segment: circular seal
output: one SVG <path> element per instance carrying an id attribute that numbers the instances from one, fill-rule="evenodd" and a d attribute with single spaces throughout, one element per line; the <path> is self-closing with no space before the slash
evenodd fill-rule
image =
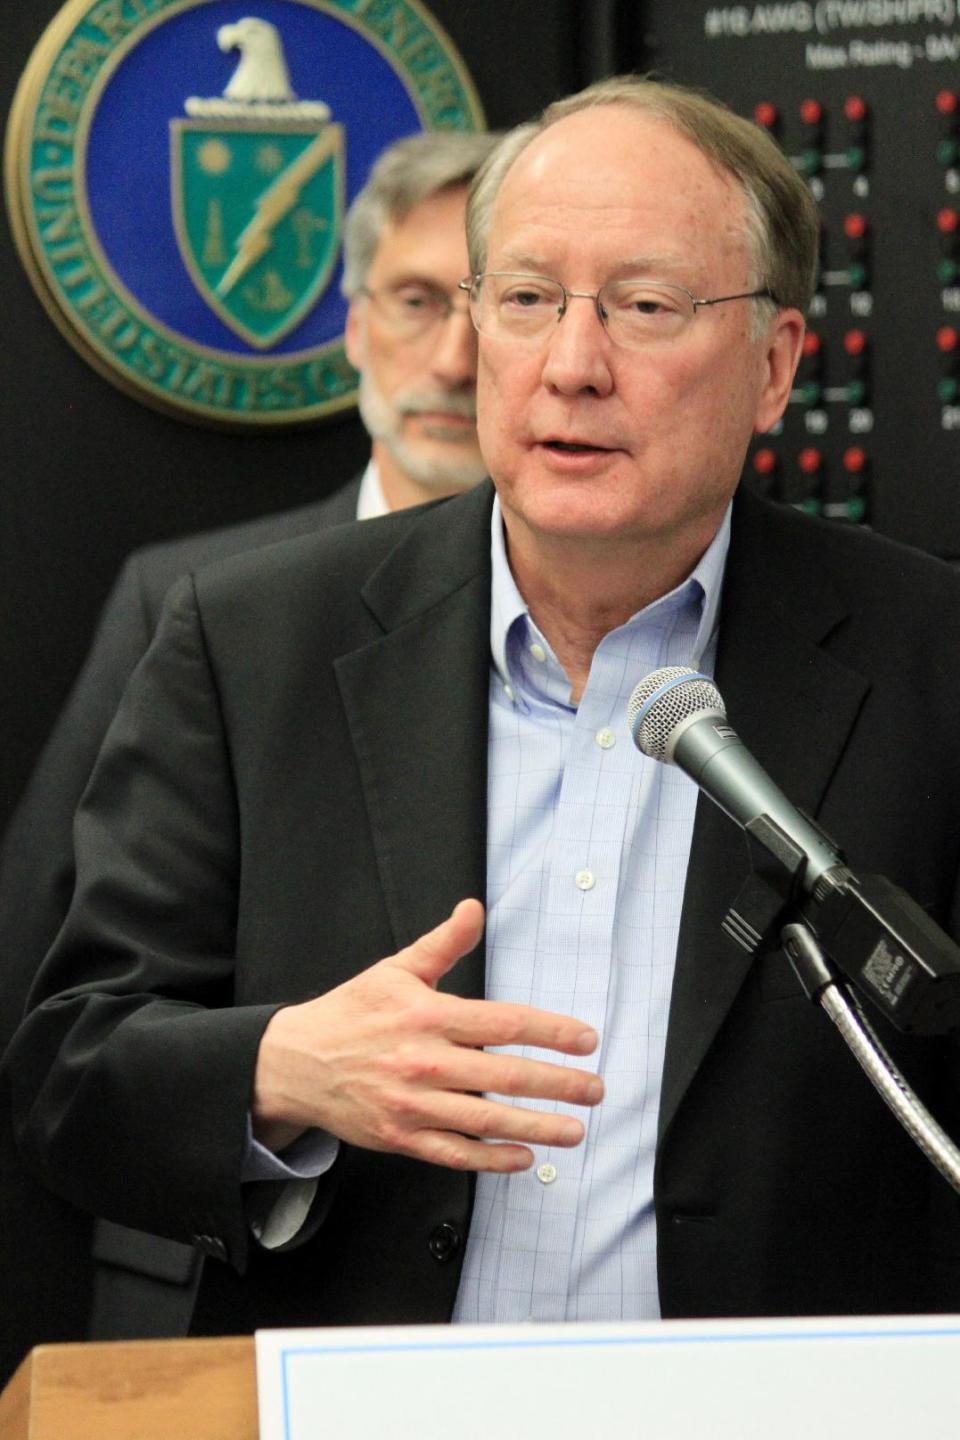
<path id="1" fill-rule="evenodd" d="M 483 129 L 484 119 L 475 89 L 453 44 L 419 0 L 250 0 L 185 0 L 68 0 L 43 34 L 20 80 L 8 128 L 4 175 L 14 237 L 32 283 L 55 323 L 92 366 L 131 395 L 178 417 L 236 429 L 316 421 L 355 402 L 357 379 L 343 346 L 346 303 L 338 290 L 343 213 L 385 145 L 421 129 Z"/>

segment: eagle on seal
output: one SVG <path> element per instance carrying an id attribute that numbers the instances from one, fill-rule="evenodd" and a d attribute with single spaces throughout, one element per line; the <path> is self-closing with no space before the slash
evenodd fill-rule
<path id="1" fill-rule="evenodd" d="M 291 87 L 289 73 L 279 32 L 273 24 L 255 17 L 246 17 L 234 23 L 221 26 L 217 32 L 217 44 L 223 52 L 240 49 L 241 59 L 224 92 L 225 98 L 241 101 L 260 101 L 286 103 L 295 102 L 297 98 Z"/>

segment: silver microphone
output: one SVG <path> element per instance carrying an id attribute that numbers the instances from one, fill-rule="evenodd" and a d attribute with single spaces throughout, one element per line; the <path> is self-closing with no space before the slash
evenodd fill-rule
<path id="1" fill-rule="evenodd" d="M 635 744 L 644 754 L 660 762 L 676 764 L 741 828 L 764 815 L 774 822 L 804 853 L 805 863 L 800 883 L 811 893 L 822 875 L 842 863 L 840 855 L 818 829 L 788 799 L 751 754 L 727 721 L 725 704 L 712 679 L 688 667 L 666 667 L 650 673 L 632 690 L 627 709 L 627 720 Z"/>

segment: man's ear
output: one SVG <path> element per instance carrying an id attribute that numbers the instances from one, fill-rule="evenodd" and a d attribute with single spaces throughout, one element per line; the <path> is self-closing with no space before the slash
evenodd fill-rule
<path id="1" fill-rule="evenodd" d="M 779 312 L 772 322 L 765 341 L 766 349 L 765 361 L 766 377 L 757 408 L 755 429 L 759 434 L 768 431 L 780 419 L 789 399 L 796 371 L 801 357 L 806 322 L 798 309 L 786 309 Z"/>

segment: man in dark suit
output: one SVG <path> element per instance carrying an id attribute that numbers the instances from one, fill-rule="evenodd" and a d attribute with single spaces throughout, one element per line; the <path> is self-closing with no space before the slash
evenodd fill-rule
<path id="1" fill-rule="evenodd" d="M 130 675 L 150 644 L 166 591 L 178 577 L 212 560 L 463 490 L 485 474 L 475 434 L 475 332 L 455 287 L 467 270 L 464 219 L 467 185 L 494 144 L 493 136 L 424 133 L 398 142 L 382 154 L 351 207 L 345 226 L 343 291 L 350 301 L 346 347 L 361 376 L 361 412 L 372 438 L 372 457 L 366 473 L 312 505 L 137 551 L 127 562 L 104 609 L 95 642 L 8 830 L 0 878 L 0 1050 L 19 1022 L 27 990 L 67 911 L 73 887 L 72 818 L 102 741 Z M 90 1302 L 89 1220 L 40 1190 L 22 1171 L 11 1140 L 5 1103 L 1 1135 L 4 1179 L 0 1195 L 0 1290 L 20 1297 L 0 1340 L 0 1372 L 7 1374 L 32 1344 L 46 1340 L 84 1338 Z M 101 1223 L 94 1232 L 96 1301 L 89 1330 L 93 1338 L 184 1332 L 197 1268 L 192 1250 Z"/>
<path id="2" fill-rule="evenodd" d="M 290 1323 L 814 1313 L 956 1308 L 960 1242 L 956 1198 L 905 1139 L 772 946 L 750 961 L 719 927 L 749 868 L 727 820 L 680 774 L 633 755 L 622 712 L 642 669 L 684 658 L 714 672 L 739 733 L 795 801 L 844 842 L 854 867 L 888 873 L 945 925 L 958 926 L 960 771 L 955 736 L 960 684 L 937 663 L 943 639 L 960 625 L 960 583 L 946 567 L 873 537 L 823 525 L 734 492 L 751 432 L 775 424 L 790 395 L 814 273 L 819 223 L 804 186 L 766 136 L 694 93 L 629 79 L 603 83 L 510 136 L 475 182 L 470 204 L 471 311 L 480 334 L 479 435 L 495 486 L 337 534 L 311 536 L 206 569 L 171 593 L 157 641 L 125 695 L 77 818 L 78 881 L 74 903 L 8 1058 L 21 1139 L 36 1168 L 75 1203 L 194 1243 L 229 1265 L 206 1265 L 194 1325 L 199 1333 Z M 944 1043 L 893 1040 L 900 1059 L 949 1124 L 959 1111 L 955 1049 Z"/>

